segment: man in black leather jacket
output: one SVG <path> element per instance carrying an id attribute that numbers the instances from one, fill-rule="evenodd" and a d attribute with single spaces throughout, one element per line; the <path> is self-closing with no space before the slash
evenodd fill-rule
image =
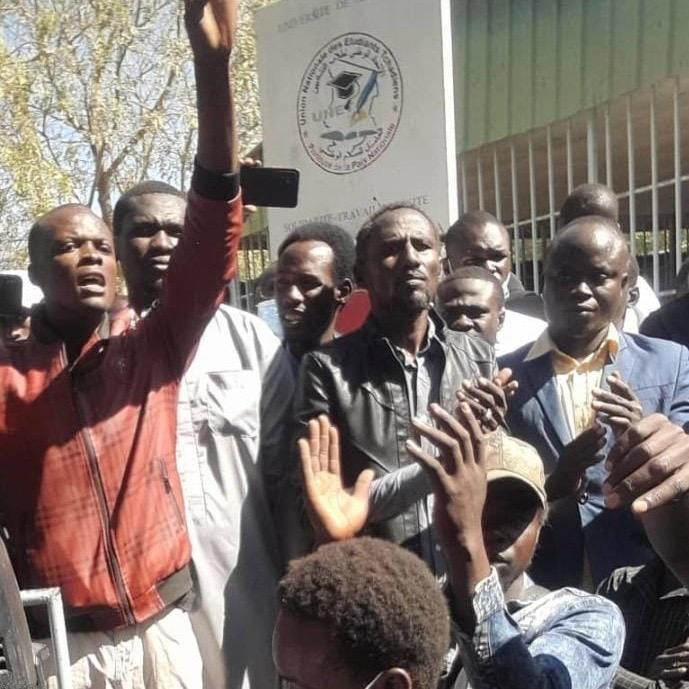
<path id="1" fill-rule="evenodd" d="M 358 283 L 369 290 L 372 316 L 360 330 L 304 356 L 294 410 L 299 432 L 303 431 L 309 420 L 323 413 L 339 428 L 342 445 L 342 472 L 346 486 L 353 486 L 363 469 L 372 469 L 377 477 L 371 488 L 372 514 L 366 531 L 406 546 L 424 559 L 437 574 L 443 569 L 430 528 L 430 485 L 405 448 L 407 438 L 417 439 L 411 423 L 414 416 L 431 423 L 427 407 L 434 401 L 453 413 L 457 404 L 456 394 L 464 382 L 473 382 L 475 387 L 463 389 L 482 404 L 484 423 L 500 416 L 505 397 L 500 384 L 494 380 L 496 370 L 493 349 L 481 340 L 448 329 L 432 309 L 441 272 L 440 253 L 441 242 L 438 227 L 421 210 L 401 204 L 384 207 L 370 218 L 358 234 L 356 271 Z M 405 481 L 405 467 L 415 476 L 412 482 Z"/>

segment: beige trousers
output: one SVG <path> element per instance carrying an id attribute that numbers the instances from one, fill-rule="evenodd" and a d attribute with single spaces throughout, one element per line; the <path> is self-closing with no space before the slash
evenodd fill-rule
<path id="1" fill-rule="evenodd" d="M 178 608 L 172 608 L 161 613 L 147 622 L 108 632 L 70 633 L 68 639 L 73 689 L 202 689 L 202 664 L 196 639 L 187 613 Z M 43 642 L 49 650 L 39 656 L 39 670 L 48 689 L 58 689 L 57 677 L 50 641 Z"/>

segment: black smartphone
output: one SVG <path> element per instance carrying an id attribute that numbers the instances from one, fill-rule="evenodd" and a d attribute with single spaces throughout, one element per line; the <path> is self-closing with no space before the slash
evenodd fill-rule
<path id="1" fill-rule="evenodd" d="M 21 277 L 17 275 L 0 273 L 0 316 L 17 316 L 23 314 L 22 301 L 22 295 L 23 285 Z"/>
<path id="2" fill-rule="evenodd" d="M 253 205 L 261 207 L 274 207 L 293 208 L 297 206 L 299 185 L 299 170 L 287 168 L 267 167 L 255 167 L 243 166 L 240 170 L 240 183 L 242 191 L 242 199 L 244 204 Z"/>

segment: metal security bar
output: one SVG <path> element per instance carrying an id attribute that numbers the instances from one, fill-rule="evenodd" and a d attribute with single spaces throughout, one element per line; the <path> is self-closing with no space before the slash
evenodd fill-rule
<path id="1" fill-rule="evenodd" d="M 636 253 L 636 204 L 635 175 L 635 164 L 634 132 L 632 116 L 632 98 L 630 94 L 625 100 L 626 110 L 627 157 L 628 165 L 628 184 L 629 206 L 629 222 L 630 246 L 633 253 Z"/>
<path id="2" fill-rule="evenodd" d="M 47 605 L 52 645 L 55 661 L 57 681 L 60 689 L 72 689 L 69 651 L 64 613 L 60 588 L 48 588 L 46 589 L 34 589 L 20 591 L 20 596 L 24 607 Z"/>
<path id="3" fill-rule="evenodd" d="M 651 90 L 649 106 L 650 106 L 649 131 L 651 154 L 651 208 L 652 242 L 653 252 L 652 256 L 653 270 L 653 274 L 652 278 L 653 288 L 656 293 L 659 291 L 659 247 L 658 234 L 659 230 L 658 217 L 658 171 L 657 148 L 656 117 L 656 97 L 655 86 Z"/>
<path id="4" fill-rule="evenodd" d="M 255 286 L 258 279 L 269 264 L 268 239 L 267 229 L 262 229 L 242 237 L 238 254 L 238 276 L 229 286 L 229 301 L 231 305 L 249 311 L 255 311 Z M 258 209 L 260 214 L 262 209 Z M 259 223 L 263 221 L 259 218 Z"/>
<path id="5" fill-rule="evenodd" d="M 500 188 L 500 172 L 498 160 L 498 147 L 493 147 L 493 168 L 494 180 L 495 202 L 495 208 L 497 217 L 502 216 L 502 208 Z"/>
<path id="6" fill-rule="evenodd" d="M 513 142 L 510 148 L 512 196 L 513 221 L 512 225 L 513 231 L 513 252 L 516 258 L 521 256 L 521 246 L 518 221 L 519 215 L 518 188 L 517 179 L 516 156 L 516 150 L 515 145 Z M 522 261 L 518 259 L 515 261 L 517 277 L 521 279 L 522 267 Z M 464 207 L 467 208 L 466 202 Z"/>
<path id="7" fill-rule="evenodd" d="M 529 134 L 528 145 L 529 186 L 529 206 L 531 214 L 531 247 L 533 278 L 534 284 L 539 284 L 539 258 L 537 252 L 538 223 L 536 218 L 537 214 L 536 187 L 535 174 L 533 141 L 532 134 Z"/>
<path id="8" fill-rule="evenodd" d="M 467 210 L 482 208 L 496 215 L 508 228 L 512 237 L 515 271 L 529 289 L 542 289 L 542 264 L 544 252 L 557 229 L 559 208 L 569 192 L 580 183 L 603 181 L 614 189 L 620 202 L 620 223 L 640 264 L 641 271 L 661 296 L 675 291 L 675 276 L 687 257 L 687 237 L 689 194 L 689 170 L 682 166 L 689 158 L 689 79 L 675 77 L 577 114 L 565 120 L 553 121 L 546 126 L 462 153 L 458 159 L 461 206 Z"/>
<path id="9" fill-rule="evenodd" d="M 554 237 L 556 230 L 556 212 L 554 192 L 554 171 L 552 149 L 552 130 L 549 125 L 547 128 L 547 169 L 548 195 L 548 209 L 549 221 L 550 239 Z"/>
<path id="10" fill-rule="evenodd" d="M 681 154 L 680 114 L 679 99 L 679 88 L 680 90 L 679 78 L 676 78 L 673 83 L 673 170 L 674 187 L 675 217 L 675 227 L 678 228 L 682 227 L 682 177 Z M 682 264 L 682 241 L 681 232 L 675 232 L 675 268 L 678 273 Z"/>
<path id="11" fill-rule="evenodd" d="M 606 167 L 605 178 L 605 184 L 614 189 L 613 178 L 613 166 L 612 145 L 610 123 L 610 108 L 608 104 L 604 109 L 604 129 L 605 151 L 605 163 Z"/>

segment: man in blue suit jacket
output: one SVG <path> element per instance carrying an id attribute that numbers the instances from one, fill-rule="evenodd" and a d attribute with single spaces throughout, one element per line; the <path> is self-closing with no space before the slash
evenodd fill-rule
<path id="1" fill-rule="evenodd" d="M 511 368 L 520 387 L 510 404 L 507 419 L 512 433 L 538 448 L 549 476 L 547 485 L 551 508 L 550 525 L 544 529 L 532 574 L 538 583 L 549 587 L 595 585 L 617 567 L 644 563 L 652 554 L 640 525 L 628 509 L 620 509 L 619 492 L 634 496 L 644 468 L 615 479 L 619 486 L 606 485 L 611 467 L 605 465 L 608 453 L 621 433 L 641 417 L 660 412 L 686 431 L 689 426 L 689 350 L 673 343 L 619 332 L 614 325 L 621 318 L 626 300 L 629 258 L 625 240 L 615 223 L 597 215 L 575 219 L 556 236 L 546 261 L 544 297 L 549 328 L 536 342 L 502 358 L 499 366 Z M 665 476 L 680 467 L 675 456 L 670 466 L 663 467 Z"/>

